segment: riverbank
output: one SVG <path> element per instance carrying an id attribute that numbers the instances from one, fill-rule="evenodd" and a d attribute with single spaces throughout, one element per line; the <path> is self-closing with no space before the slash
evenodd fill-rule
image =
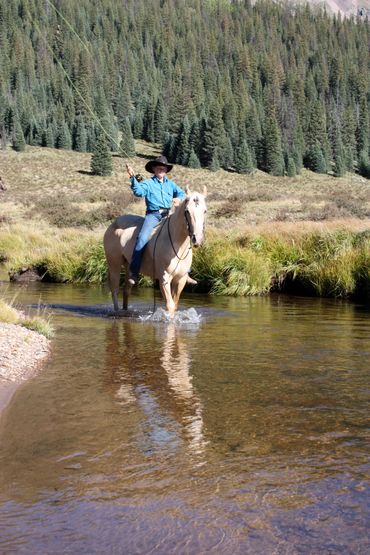
<path id="1" fill-rule="evenodd" d="M 38 333 L 16 324 L 0 323 L 0 413 L 6 406 L 17 387 L 25 381 L 36 374 L 42 363 L 50 353 L 50 340 Z"/>
<path id="2" fill-rule="evenodd" d="M 27 315 L 21 310 L 15 308 L 14 303 L 6 300 L 0 296 L 0 414 L 19 385 L 37 373 L 43 360 L 47 357 L 50 351 L 50 338 L 54 333 L 48 317 L 42 317 L 38 311 L 33 315 Z"/>
<path id="3" fill-rule="evenodd" d="M 317 296 L 368 299 L 370 287 L 370 181 L 356 174 L 348 174 L 340 178 L 304 170 L 293 178 L 272 176 L 259 171 L 247 176 L 221 170 L 214 172 L 203 169 L 191 169 L 176 165 L 171 174 L 176 182 L 193 190 L 208 188 L 206 242 L 202 249 L 194 249 L 192 274 L 199 284 L 196 291 L 213 294 L 241 296 L 264 294 L 274 290 Z M 0 213 L 0 261 L 4 274 L 25 281 L 30 278 L 61 283 L 107 283 L 107 268 L 102 243 L 104 231 L 115 217 L 124 213 L 144 214 L 143 200 L 134 198 L 129 187 L 124 162 L 119 156 L 114 157 L 114 172 L 110 177 L 93 176 L 89 171 L 91 154 L 27 146 L 26 152 L 18 153 L 10 149 L 0 152 L 0 159 L 8 187 L 1 195 L 2 209 Z M 160 154 L 159 146 L 136 141 L 137 156 L 132 159 L 135 170 L 145 175 L 145 160 Z M 143 285 L 151 282 L 143 279 Z"/>
<path id="4" fill-rule="evenodd" d="M 367 301 L 370 297 L 370 224 L 368 220 L 349 219 L 332 222 L 301 222 L 266 224 L 230 230 L 219 230 L 208 226 L 205 244 L 200 248 L 193 250 L 192 276 L 198 281 L 197 291 L 210 294 L 240 296 L 265 294 L 274 291 L 324 297 L 355 298 L 360 301 Z M 5 225 L 0 229 L 0 256 L 4 261 L 4 269 L 13 274 L 15 279 L 25 280 L 30 275 L 36 279 L 61 283 L 85 283 L 104 284 L 107 280 L 107 267 L 102 243 L 103 229 L 82 232 L 78 230 L 50 228 L 40 222 L 38 228 L 23 224 Z M 30 271 L 22 274 L 21 270 L 26 268 Z M 149 284 L 148 280 L 141 284 Z"/>

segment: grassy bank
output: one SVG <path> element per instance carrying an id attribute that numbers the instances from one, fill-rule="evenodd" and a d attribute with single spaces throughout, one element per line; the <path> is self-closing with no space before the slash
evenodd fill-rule
<path id="1" fill-rule="evenodd" d="M 44 311 L 37 311 L 37 313 L 33 315 L 27 315 L 16 308 L 14 301 L 9 302 L 0 296 L 0 323 L 13 324 L 19 325 L 28 329 L 35 331 L 40 334 L 45 336 L 46 338 L 50 338 L 54 335 L 54 330 L 49 318 Z"/>
<path id="2" fill-rule="evenodd" d="M 276 177 L 259 172 L 249 175 L 240 175 L 220 170 L 216 172 L 186 168 L 176 165 L 171 176 L 179 185 L 201 191 L 204 185 L 208 187 L 207 240 L 203 249 L 194 250 L 193 274 L 199 281 L 198 290 L 214 294 L 237 295 L 255 295 L 277 290 L 313 295 L 368 298 L 370 271 L 369 250 L 370 181 L 352 173 L 340 178 L 306 171 L 293 178 Z M 103 232 L 112 219 L 122 213 L 144 213 L 143 201 L 135 199 L 130 190 L 123 160 L 115 155 L 112 177 L 99 177 L 90 175 L 90 154 L 27 146 L 26 152 L 18 153 L 10 149 L 0 151 L 0 163 L 7 190 L 1 192 L 0 225 L 0 261 L 7 272 L 24 268 L 35 268 L 42 279 L 57 282 L 86 283 L 105 283 L 107 271 L 102 244 Z M 131 162 L 136 171 L 146 175 L 144 167 L 148 158 L 159 154 L 158 146 L 136 141 L 137 156 Z"/>
<path id="3" fill-rule="evenodd" d="M 303 225 L 281 228 L 268 226 L 227 233 L 214 229 L 208 230 L 206 243 L 201 249 L 194 249 L 193 275 L 199 282 L 198 290 L 217 295 L 233 295 L 238 296 L 263 294 L 273 291 L 284 291 L 317 296 L 368 299 L 370 290 L 370 229 L 363 225 L 355 229 L 352 223 L 348 222 L 346 227 L 343 223 L 335 226 Z M 83 283 L 105 283 L 108 274 L 102 244 L 102 231 L 62 230 L 45 226 L 34 229 L 20 224 L 0 226 L 0 256 L 8 272 L 24 267 L 35 268 L 44 281 Z"/>

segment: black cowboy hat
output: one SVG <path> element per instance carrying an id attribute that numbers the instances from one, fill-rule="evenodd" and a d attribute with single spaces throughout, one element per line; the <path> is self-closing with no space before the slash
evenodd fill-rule
<path id="1" fill-rule="evenodd" d="M 153 160 L 150 160 L 145 166 L 145 168 L 148 172 L 153 173 L 153 168 L 158 165 L 162 165 L 167 167 L 167 172 L 171 171 L 173 167 L 173 165 L 169 164 L 166 157 L 164 156 L 160 156 Z"/>

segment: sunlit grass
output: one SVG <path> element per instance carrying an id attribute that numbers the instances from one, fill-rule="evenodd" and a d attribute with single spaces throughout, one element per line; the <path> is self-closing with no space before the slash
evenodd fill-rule
<path id="1" fill-rule="evenodd" d="M 0 322 L 3 323 L 19 325 L 26 328 L 34 331 L 48 338 L 54 337 L 54 328 L 51 322 L 51 316 L 47 313 L 45 309 L 38 307 L 36 314 L 29 314 L 27 315 L 23 312 L 17 309 L 15 305 L 15 299 L 9 301 L 1 297 L 0 298 Z"/>
<path id="2" fill-rule="evenodd" d="M 284 232 L 273 227 L 269 230 L 266 226 L 257 230 L 223 232 L 208 228 L 205 246 L 193 251 L 193 276 L 199 281 L 199 289 L 217 295 L 228 295 L 239 296 L 263 294 L 272 290 L 301 292 L 321 296 L 348 297 L 355 295 L 368 296 L 370 268 L 370 230 L 351 231 L 347 228 L 308 228 L 300 233 Z M 46 281 L 105 284 L 107 277 L 107 268 L 102 241 L 103 231 L 83 231 L 72 229 L 60 229 L 39 225 L 36 229 L 34 225 L 15 224 L 0 228 L 0 256 L 5 262 L 6 268 L 13 271 L 25 267 L 36 268 Z M 140 285 L 147 285 L 146 279 Z"/>
<path id="3" fill-rule="evenodd" d="M 0 322 L 5 323 L 11 324 L 15 324 L 19 323 L 20 315 L 20 313 L 16 310 L 12 304 L 13 303 L 6 302 L 4 299 L 0 298 Z"/>

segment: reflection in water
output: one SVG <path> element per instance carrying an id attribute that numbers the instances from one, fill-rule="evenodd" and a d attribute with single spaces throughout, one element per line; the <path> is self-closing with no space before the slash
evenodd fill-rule
<path id="1" fill-rule="evenodd" d="M 194 389 L 190 372 L 191 359 L 185 340 L 181 335 L 181 330 L 173 324 L 133 326 L 132 322 L 114 322 L 106 331 L 106 371 L 110 384 L 115 388 L 114 395 L 122 406 L 136 403 L 145 417 L 145 444 L 144 451 L 163 448 L 176 450 L 183 437 L 190 455 L 199 457 L 204 450 L 203 424 L 201 403 Z M 196 330 L 193 330 L 193 341 L 196 337 Z M 151 447 L 147 446 L 150 439 Z M 142 357 L 144 351 L 146 359 Z"/>

